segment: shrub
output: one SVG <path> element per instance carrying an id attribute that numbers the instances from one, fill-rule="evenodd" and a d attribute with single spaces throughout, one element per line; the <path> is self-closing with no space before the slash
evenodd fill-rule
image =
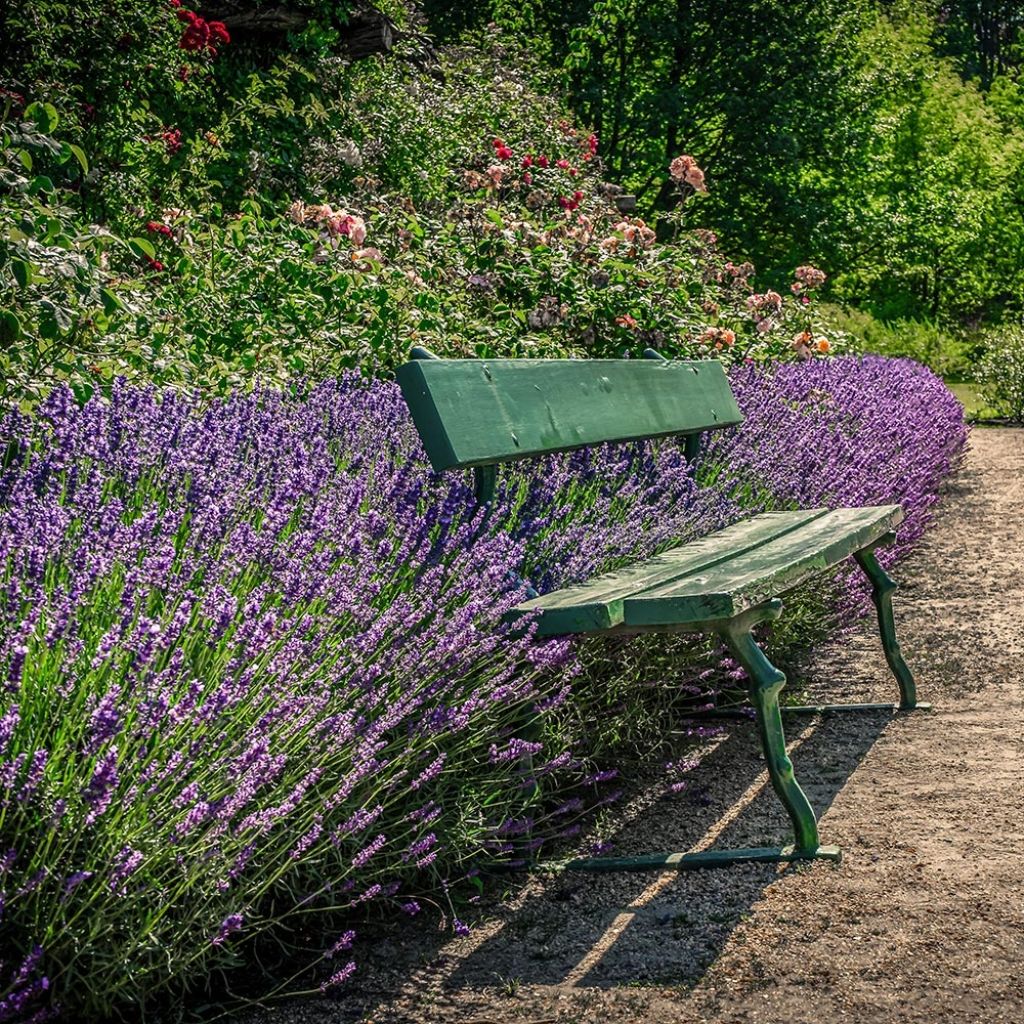
<path id="1" fill-rule="evenodd" d="M 347 368 L 383 374 L 404 360 L 411 341 L 448 355 L 616 356 L 654 346 L 668 355 L 735 361 L 811 357 L 829 349 L 812 301 L 818 272 L 799 267 L 792 294 L 753 291 L 751 266 L 725 260 L 709 232 L 683 231 L 663 244 L 642 220 L 622 216 L 592 168 L 590 139 L 567 123 L 544 151 L 500 138 L 482 141 L 473 165 L 462 169 L 463 194 L 444 209 L 417 210 L 406 197 L 364 192 L 344 206 L 297 201 L 276 213 L 249 199 L 231 216 L 171 208 L 142 210 L 125 243 L 73 212 L 75 181 L 66 182 L 29 218 L 30 182 L 16 171 L 25 125 L 0 126 L 14 190 L 0 199 L 0 221 L 11 241 L 0 241 L 0 280 L 9 285 L 7 315 L 17 327 L 3 356 L 9 393 L 34 402 L 55 382 L 68 381 L 81 399 L 108 389 L 118 376 L 227 395 L 258 382 L 280 384 L 297 375 L 320 380 Z"/>
<path id="2" fill-rule="evenodd" d="M 91 378 L 93 366 L 109 357 L 115 343 L 111 335 L 127 306 L 119 295 L 115 271 L 123 266 L 122 250 L 131 259 L 125 243 L 97 225 L 82 223 L 77 214 L 77 192 L 88 169 L 87 157 L 78 145 L 55 136 L 59 115 L 51 104 L 34 103 L 15 121 L 0 120 L 0 288 L 3 296 L 0 311 L 0 408 L 13 398 L 30 403 L 39 400 L 55 379 L 69 379 L 78 384 Z M 149 247 L 148 240 L 132 243 Z"/>
<path id="3" fill-rule="evenodd" d="M 55 390 L 35 418 L 7 417 L 8 467 L 0 478 L 0 662 L 8 690 L 3 707 L 3 960 L 31 976 L 40 946 L 53 997 L 84 1016 L 97 1016 L 235 960 L 233 933 L 252 936 L 291 914 L 409 897 L 409 887 L 463 877 L 476 858 L 509 854 L 532 813 L 535 844 L 571 826 L 575 805 L 544 822 L 538 796 L 578 785 L 585 767 L 555 736 L 534 746 L 534 783 L 524 784 L 514 732 L 532 707 L 544 718 L 567 696 L 571 667 L 558 676 L 540 672 L 568 655 L 566 643 L 536 645 L 504 634 L 499 616 L 523 595 L 524 542 L 530 539 L 536 581 L 554 587 L 678 536 L 716 527 L 736 513 L 729 502 L 696 489 L 676 448 L 638 448 L 552 460 L 541 480 L 508 473 L 493 521 L 513 529 L 484 530 L 463 478 L 432 482 L 394 385 L 365 386 L 353 377 L 294 399 L 266 392 L 201 408 L 189 400 L 116 387 L 110 405 L 95 398 L 79 410 L 66 390 Z M 23 997 L 14 982 L 5 1009 Z"/>
<path id="4" fill-rule="evenodd" d="M 864 311 L 827 304 L 822 310 L 824 318 L 831 328 L 842 336 L 845 349 L 858 353 L 910 358 L 928 366 L 935 372 L 946 378 L 963 379 L 971 376 L 978 353 L 977 338 L 965 331 L 926 321 L 910 319 L 883 321 Z"/>
<path id="5" fill-rule="evenodd" d="M 658 233 L 641 219 L 618 212 L 616 187 L 604 181 L 600 141 L 523 82 L 495 39 L 479 53 L 459 49 L 448 54 L 444 84 L 391 64 L 353 67 L 325 57 L 308 67 L 284 58 L 218 90 L 175 79 L 169 95 L 128 112 L 115 104 L 88 123 L 68 115 L 57 136 L 57 111 L 47 103 L 5 102 L 0 123 L 0 285 L 5 286 L 2 364 L 8 393 L 30 404 L 63 380 L 83 399 L 120 377 L 227 395 L 258 383 L 279 385 L 296 376 L 319 380 L 347 369 L 384 374 L 404 359 L 411 341 L 450 355 L 619 355 L 653 346 L 671 355 L 735 360 L 810 357 L 832 346 L 813 301 L 823 276 L 806 266 L 783 294 L 755 289 L 752 265 L 727 260 L 711 233 L 690 228 L 704 175 L 684 153 L 663 168 L 677 206 Z M 166 75 L 181 22 L 155 9 L 166 53 L 148 74 Z M 216 56 L 190 54 L 206 75 L 228 76 L 232 58 L 227 48 Z M 98 148 L 89 164 L 87 139 Z"/>
<path id="6" fill-rule="evenodd" d="M 96 1017 L 187 983 L 244 955 L 244 941 L 271 928 L 286 941 L 288 920 L 380 901 L 410 907 L 421 889 L 442 894 L 482 861 L 510 854 L 578 829 L 589 749 L 608 749 L 618 727 L 653 696 L 637 677 L 659 663 L 616 662 L 614 646 L 578 651 L 563 642 L 536 645 L 504 634 L 497 620 L 523 594 L 523 576 L 543 589 L 560 586 L 725 524 L 741 514 L 736 495 L 749 506 L 904 501 L 912 540 L 964 438 L 959 412 L 936 378 L 911 362 L 844 359 L 762 371 L 734 370 L 746 424 L 709 445 L 699 488 L 672 442 L 596 449 L 501 473 L 498 504 L 485 524 L 474 512 L 468 478 L 431 479 L 394 384 L 365 385 L 353 377 L 291 397 L 267 391 L 201 407 L 194 400 L 123 387 L 80 408 L 57 389 L 33 419 L 12 412 L 3 423 L 7 455 L 0 486 L 0 662 L 8 686 L 0 715 L 4 914 L 0 936 L 10 981 L 2 1005 L 11 1017 L 55 999 L 82 1018 Z M 692 647 L 659 644 L 661 698 L 695 666 Z M 540 716 L 533 747 L 514 740 L 528 712 Z M 651 742 L 664 732 L 665 717 L 639 714 Z M 742 478 L 764 484 L 755 496 L 738 488 Z M 522 751 L 534 751 L 533 773 L 525 777 Z"/>
<path id="7" fill-rule="evenodd" d="M 977 366 L 975 378 L 981 386 L 982 393 L 986 401 L 999 415 L 1017 422 L 1024 421 L 1024 330 L 1020 327 L 1008 326 L 988 335 L 984 354 Z"/>

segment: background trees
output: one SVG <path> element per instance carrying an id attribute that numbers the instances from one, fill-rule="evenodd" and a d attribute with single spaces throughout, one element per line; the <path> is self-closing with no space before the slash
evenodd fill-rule
<path id="1" fill-rule="evenodd" d="M 530 41 L 532 48 L 560 70 L 577 111 L 598 133 L 609 176 L 636 192 L 641 210 L 651 213 L 668 209 L 675 199 L 664 183 L 663 166 L 680 151 L 695 155 L 712 185 L 696 216 L 719 234 L 727 248 L 754 261 L 766 282 L 777 284 L 800 261 L 809 259 L 830 271 L 832 297 L 862 306 L 884 318 L 918 318 L 969 326 L 1020 312 L 1022 286 L 1022 131 L 1024 108 L 1019 88 L 1024 10 L 1009 0 L 912 1 L 832 0 L 796 5 L 774 0 L 735 4 L 711 0 L 607 0 L 597 3 L 492 0 L 468 15 L 463 6 L 432 0 L 426 7 L 435 30 L 450 34 L 490 20 Z"/>

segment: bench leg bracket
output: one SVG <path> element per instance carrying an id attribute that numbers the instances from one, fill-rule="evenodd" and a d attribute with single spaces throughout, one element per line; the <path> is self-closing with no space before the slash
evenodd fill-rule
<path id="1" fill-rule="evenodd" d="M 795 778 L 792 762 L 788 756 L 778 697 L 786 681 L 785 675 L 770 662 L 754 639 L 751 629 L 760 622 L 778 619 L 782 610 L 782 602 L 777 599 L 750 610 L 723 624 L 719 631 L 732 654 L 747 672 L 750 682 L 750 695 L 772 785 L 789 816 L 793 826 L 795 850 L 811 856 L 820 846 L 816 818 L 808 800 Z"/>
<path id="2" fill-rule="evenodd" d="M 909 710 L 924 711 L 931 710 L 932 704 L 918 701 L 913 708 L 904 708 L 899 704 L 891 702 L 872 703 L 823 704 L 807 705 L 780 705 L 781 714 L 826 715 L 852 712 L 857 713 L 889 712 L 893 713 Z M 696 719 L 715 718 L 752 719 L 753 710 L 746 704 L 733 707 L 710 708 L 694 712 L 688 716 Z"/>
<path id="3" fill-rule="evenodd" d="M 566 865 L 566 870 L 597 872 L 611 872 L 691 870 L 728 867 L 735 864 L 750 863 L 773 863 L 820 859 L 825 859 L 837 862 L 841 861 L 841 849 L 837 846 L 819 846 L 812 850 L 800 850 L 792 845 L 780 848 L 756 848 L 651 854 L 616 858 L 612 857 L 573 861 Z"/>
<path id="4" fill-rule="evenodd" d="M 898 683 L 901 697 L 899 707 L 903 711 L 913 710 L 922 706 L 917 703 L 915 680 L 903 657 L 896 635 L 892 606 L 892 595 L 898 585 L 887 574 L 877 559 L 874 548 L 893 539 L 893 535 L 886 535 L 871 547 L 854 553 L 854 558 L 868 577 L 872 587 L 872 599 L 876 609 L 884 654 L 887 662 Z"/>
<path id="5" fill-rule="evenodd" d="M 815 813 L 795 778 L 792 763 L 787 753 L 778 696 L 786 681 L 784 674 L 771 664 L 755 641 L 751 631 L 758 623 L 779 618 L 783 604 L 776 599 L 719 624 L 717 630 L 733 655 L 749 675 L 751 698 L 772 785 L 790 818 L 794 833 L 794 844 L 780 848 L 757 848 L 652 854 L 629 857 L 601 858 L 571 861 L 565 869 L 598 872 L 660 870 L 681 870 L 723 867 L 738 863 L 767 863 L 816 859 L 841 860 L 839 847 L 820 845 Z"/>

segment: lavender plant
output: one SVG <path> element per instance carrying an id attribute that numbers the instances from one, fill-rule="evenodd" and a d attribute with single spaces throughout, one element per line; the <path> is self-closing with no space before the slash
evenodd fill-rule
<path id="1" fill-rule="evenodd" d="M 596 775 L 576 724 L 589 718 L 600 742 L 602 700 L 638 701 L 630 663 L 603 662 L 619 690 L 594 687 L 593 659 L 566 642 L 541 643 L 505 632 L 499 618 L 531 585 L 551 589 L 724 525 L 752 506 L 900 500 L 907 504 L 910 539 L 923 527 L 938 484 L 964 442 L 962 421 L 936 379 L 913 363 L 866 359 L 733 373 L 748 422 L 710 445 L 699 485 L 672 442 L 594 449 L 503 472 L 496 506 L 487 517 L 474 508 L 468 478 L 432 478 L 395 386 L 348 377 L 298 394 L 263 392 L 214 403 L 124 386 L 79 408 L 66 390 L 55 390 L 33 418 L 12 411 L 0 424 L 5 456 L 0 476 L 0 850 L 0 1020 L 30 1019 L 59 1005 L 84 1020 L 137 1006 L 239 960 L 247 938 L 310 915 L 359 910 L 374 901 L 411 912 L 489 858 L 509 856 L 575 830 Z M 348 930 L 332 946 L 336 984 L 357 969 Z M 526 714 L 538 721 L 528 741 L 519 732 Z M 740 479 L 761 483 L 757 494 L 738 486 Z"/>
<path id="2" fill-rule="evenodd" d="M 265 929 L 284 914 L 357 906 L 465 873 L 475 857 L 510 853 L 527 817 L 534 844 L 571 826 L 566 811 L 545 823 L 531 807 L 546 790 L 569 791 L 584 775 L 582 761 L 555 740 L 530 743 L 535 777 L 524 782 L 516 732 L 525 710 L 545 716 L 568 696 L 568 645 L 506 635 L 499 617 L 524 594 L 527 541 L 535 542 L 536 580 L 546 586 L 584 575 L 669 535 L 712 528 L 736 512 L 728 501 L 698 492 L 677 451 L 645 449 L 552 460 L 537 488 L 515 472 L 506 477 L 501 505 L 485 525 L 464 478 L 431 479 L 396 388 L 349 378 L 296 398 L 268 392 L 212 405 L 124 387 L 79 409 L 66 390 L 55 390 L 33 420 L 13 413 L 2 423 L 9 454 L 0 482 L 0 660 L 6 687 L 2 723 L 3 949 L 17 964 L 4 1012 L 43 994 L 42 955 L 48 992 L 83 1016 L 96 1016 L 232 960 L 233 940 Z"/>
<path id="3" fill-rule="evenodd" d="M 879 551 L 887 566 L 903 557 L 927 528 L 943 480 L 957 467 L 968 436 L 961 406 L 939 377 L 913 360 L 844 357 L 813 362 L 733 367 L 731 383 L 746 419 L 739 427 L 710 438 L 699 463 L 698 478 L 703 492 L 727 495 L 748 514 L 762 510 L 901 503 L 907 513 L 896 543 Z M 687 717 L 693 707 L 730 698 L 721 691 L 744 687 L 744 673 L 711 639 L 687 636 L 594 640 L 576 650 L 580 665 L 571 700 L 562 711 L 566 732 L 579 738 L 587 750 L 612 758 L 620 769 L 632 752 L 676 758 L 678 739 L 670 752 L 666 739 L 670 732 L 694 729 Z M 785 596 L 785 615 L 765 637 L 774 662 L 790 664 L 869 608 L 867 580 L 848 562 L 837 571 L 814 580 Z"/>
<path id="4" fill-rule="evenodd" d="M 710 462 L 729 469 L 718 482 L 747 506 L 757 501 L 775 507 L 831 507 L 902 503 L 907 516 L 899 529 L 897 543 L 880 551 L 880 558 L 888 564 L 902 557 L 918 540 L 929 523 L 941 482 L 957 467 L 968 436 L 962 407 L 937 374 L 913 360 L 867 356 L 837 358 L 814 363 L 778 364 L 765 368 L 735 368 L 730 377 L 745 420 L 738 429 L 716 439 L 709 452 Z"/>

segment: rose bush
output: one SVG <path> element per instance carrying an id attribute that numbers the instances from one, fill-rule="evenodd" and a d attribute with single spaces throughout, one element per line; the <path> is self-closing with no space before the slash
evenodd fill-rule
<path id="1" fill-rule="evenodd" d="M 4 285 L 3 368 L 7 396 L 33 402 L 63 380 L 83 399 L 120 377 L 227 394 L 257 382 L 281 384 L 293 377 L 320 379 L 348 368 L 386 374 L 418 343 L 448 355 L 619 356 L 653 346 L 668 355 L 740 361 L 815 357 L 834 344 L 812 301 L 825 275 L 804 267 L 787 293 L 754 289 L 754 268 L 720 254 L 713 234 L 685 226 L 699 215 L 699 196 L 714 185 L 685 153 L 663 170 L 678 192 L 678 206 L 656 227 L 626 212 L 618 189 L 605 181 L 599 138 L 561 115 L 502 55 L 494 39 L 479 54 L 452 52 L 445 84 L 385 65 L 359 74 L 325 56 L 308 71 L 285 59 L 221 97 L 211 83 L 230 72 L 232 51 L 205 21 L 207 35 L 218 42 L 213 55 L 191 21 L 160 15 L 158 39 L 177 62 L 183 52 L 201 66 L 184 82 L 164 83 L 169 93 L 129 118 L 115 105 L 84 121 L 79 113 L 60 114 L 52 105 L 6 102 L 0 126 L 0 281 Z M 485 94 L 470 86 L 487 74 L 494 84 Z M 90 163 L 80 142 L 99 146 Z M 276 133 L 273 147 L 260 142 L 268 130 Z"/>

